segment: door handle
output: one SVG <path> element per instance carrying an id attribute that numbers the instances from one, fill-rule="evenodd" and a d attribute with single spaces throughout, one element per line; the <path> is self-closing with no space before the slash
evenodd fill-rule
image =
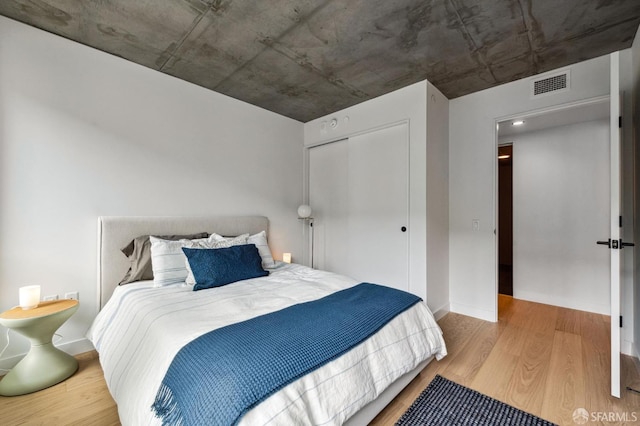
<path id="1" fill-rule="evenodd" d="M 597 241 L 596 243 L 600 245 L 605 245 L 609 247 L 607 248 L 614 249 L 622 249 L 625 247 L 631 247 L 635 246 L 635 244 L 630 242 L 623 242 L 622 239 L 618 240 L 613 240 L 609 239 L 606 241 Z"/>

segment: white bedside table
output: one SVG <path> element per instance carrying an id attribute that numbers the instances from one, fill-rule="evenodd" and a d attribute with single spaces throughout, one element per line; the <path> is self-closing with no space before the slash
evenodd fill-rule
<path id="1" fill-rule="evenodd" d="M 78 300 L 59 300 L 42 302 L 35 308 L 27 310 L 17 307 L 0 314 L 0 324 L 21 334 L 30 340 L 31 347 L 28 353 L 0 382 L 0 395 L 7 396 L 21 395 L 37 391 L 51 386 L 64 380 L 73 374 L 78 368 L 78 362 L 74 357 L 56 348 L 52 343 L 52 338 L 55 332 L 78 308 Z"/>

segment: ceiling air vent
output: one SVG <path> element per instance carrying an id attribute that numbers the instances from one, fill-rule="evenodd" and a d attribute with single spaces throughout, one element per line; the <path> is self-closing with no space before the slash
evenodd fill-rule
<path id="1" fill-rule="evenodd" d="M 531 97 L 536 97 L 544 95 L 560 93 L 569 90 L 570 77 L 569 70 L 542 78 L 532 80 L 531 85 Z"/>

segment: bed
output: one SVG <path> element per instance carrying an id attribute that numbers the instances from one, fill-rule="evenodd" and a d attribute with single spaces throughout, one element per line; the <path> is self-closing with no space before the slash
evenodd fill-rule
<path id="1" fill-rule="evenodd" d="M 152 408 L 178 356 L 188 346 L 210 332 L 245 323 L 334 296 L 339 293 L 356 290 L 363 285 L 347 277 L 294 264 L 274 262 L 267 269 L 269 276 L 246 279 L 224 286 L 197 291 L 182 282 L 157 288 L 151 279 L 118 286 L 131 264 L 120 250 L 133 239 L 143 235 L 193 234 L 204 231 L 230 237 L 246 234 L 268 233 L 269 219 L 259 216 L 243 217 L 100 217 L 98 225 L 98 303 L 101 309 L 87 335 L 98 351 L 109 390 L 117 404 L 122 425 L 163 424 Z M 366 425 L 434 358 L 439 359 L 446 355 L 446 348 L 439 328 L 424 302 L 418 302 L 405 310 L 359 344 L 269 394 L 241 415 L 237 423 L 243 425 L 266 424 L 337 424 Z"/>

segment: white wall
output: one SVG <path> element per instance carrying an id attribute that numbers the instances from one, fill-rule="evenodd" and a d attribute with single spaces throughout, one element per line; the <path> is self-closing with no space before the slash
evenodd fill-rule
<path id="1" fill-rule="evenodd" d="M 449 267 L 451 310 L 491 321 L 497 321 L 496 238 L 494 233 L 496 214 L 496 152 L 495 128 L 497 120 L 518 114 L 609 94 L 609 56 L 604 56 L 580 63 L 571 66 L 571 90 L 562 93 L 531 99 L 529 95 L 530 79 L 524 79 L 451 100 L 449 119 L 449 236 Z M 472 231 L 473 219 L 480 221 L 480 230 Z"/>
<path id="2" fill-rule="evenodd" d="M 427 83 L 427 151 L 426 155 L 427 179 L 427 292 L 430 308 L 439 316 L 449 311 L 449 164 L 449 101 L 433 84 Z"/>
<path id="3" fill-rule="evenodd" d="M 531 132 L 510 138 L 513 148 L 513 292 L 514 298 L 587 311 L 608 314 L 610 310 L 610 252 L 594 242 L 606 238 L 609 234 L 609 123 L 608 119 L 580 123 Z"/>
<path id="4" fill-rule="evenodd" d="M 434 94 L 439 106 L 434 106 L 434 111 L 442 113 L 441 118 L 448 115 L 445 98 L 426 81 L 423 81 L 351 107 L 306 123 L 304 127 L 305 139 L 305 146 L 309 147 L 341 139 L 378 128 L 405 121 L 409 122 L 409 192 L 410 196 L 409 211 L 409 241 L 410 263 L 409 278 L 411 291 L 425 299 L 436 316 L 442 315 L 446 307 L 446 281 L 439 282 L 432 288 L 427 283 L 427 263 L 431 261 L 427 254 L 427 219 L 428 215 L 427 198 L 427 183 L 431 176 L 427 166 L 427 104 L 428 94 Z M 441 138 L 433 148 L 433 155 L 441 156 L 433 161 L 447 162 L 446 153 L 446 133 L 434 131 L 434 135 L 440 134 Z M 434 169 L 434 182 L 447 181 L 442 175 L 446 169 Z M 434 204 L 440 201 L 440 209 L 448 204 L 446 198 L 435 195 L 431 200 Z M 439 265 L 434 262 L 434 270 L 439 266 L 446 269 L 446 255 L 436 260 L 442 261 Z M 433 302 L 427 291 L 427 287 L 436 294 Z M 446 222 L 441 220 L 436 222 L 446 227 Z M 448 234 L 445 227 L 441 232 Z M 335 118 L 335 126 L 330 125 Z M 447 277 L 441 273 L 440 277 Z"/>
<path id="5" fill-rule="evenodd" d="M 271 246 L 277 259 L 283 252 L 302 253 L 302 241 L 295 211 L 302 198 L 303 124 L 16 22 L 0 16 L 0 311 L 16 305 L 20 285 L 41 284 L 43 296 L 79 290 L 80 309 L 61 329 L 63 348 L 73 353 L 88 349 L 84 334 L 96 313 L 96 245 L 97 217 L 103 215 L 264 215 L 270 217 Z M 4 358 L 27 351 L 25 339 L 16 337 Z M 0 347 L 5 346 L 2 332 Z"/>

